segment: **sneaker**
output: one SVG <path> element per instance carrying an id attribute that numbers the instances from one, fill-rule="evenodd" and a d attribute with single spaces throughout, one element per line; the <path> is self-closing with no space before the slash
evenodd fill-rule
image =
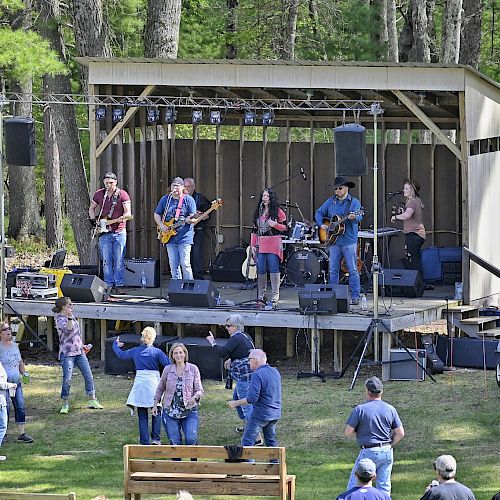
<path id="1" fill-rule="evenodd" d="M 242 427 L 237 427 L 235 428 L 236 432 L 241 433 L 243 433 L 245 428 L 244 426 L 240 426 Z"/>
<path id="2" fill-rule="evenodd" d="M 97 399 L 92 399 L 88 401 L 87 408 L 92 409 L 103 409 L 104 407 L 99 403 Z"/>
<path id="3" fill-rule="evenodd" d="M 360 299 L 358 298 L 351 298 L 350 305 L 354 305 L 355 306 L 359 305 L 360 301 Z"/>
<path id="4" fill-rule="evenodd" d="M 8 458 L 6 456 L 0 455 L 0 461 L 4 461 Z"/>
<path id="5" fill-rule="evenodd" d="M 23 433 L 18 436 L 17 441 L 27 443 L 31 443 L 35 440 L 33 438 L 25 433 Z"/>
<path id="6" fill-rule="evenodd" d="M 63 403 L 62 407 L 61 408 L 59 413 L 62 414 L 68 414 L 69 410 L 69 403 Z"/>
<path id="7" fill-rule="evenodd" d="M 255 446 L 264 446 L 264 441 L 261 439 L 260 439 L 256 441 L 254 445 Z"/>
<path id="8" fill-rule="evenodd" d="M 151 443 L 153 445 L 161 445 L 161 444 L 160 440 L 152 440 Z"/>

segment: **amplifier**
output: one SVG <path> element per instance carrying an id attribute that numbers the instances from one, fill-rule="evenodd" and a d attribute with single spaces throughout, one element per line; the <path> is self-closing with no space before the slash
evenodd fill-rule
<path id="1" fill-rule="evenodd" d="M 150 258 L 145 258 L 143 259 L 125 259 L 124 262 L 125 271 L 124 276 L 124 286 L 131 287 L 141 287 L 141 276 L 143 270 L 146 277 L 146 287 L 151 288 L 158 288 L 160 285 L 160 275 L 159 260 Z"/>
<path id="2" fill-rule="evenodd" d="M 409 351 L 416 359 L 416 360 L 411 357 L 405 349 L 390 349 L 390 380 L 425 380 L 425 372 L 422 367 L 426 368 L 426 353 L 425 349 L 409 349 Z M 418 360 L 420 364 L 415 361 Z"/>
<path id="3" fill-rule="evenodd" d="M 21 298 L 44 299 L 56 299 L 58 296 L 59 288 L 55 287 L 45 289 L 35 288 L 31 288 L 26 294 L 21 288 L 13 287 L 11 289 L 11 298 Z"/>
<path id="4" fill-rule="evenodd" d="M 16 287 L 21 288 L 29 283 L 29 287 L 33 289 L 43 289 L 54 288 L 56 280 L 54 274 L 48 274 L 29 272 L 24 273 L 19 273 L 16 277 Z"/>

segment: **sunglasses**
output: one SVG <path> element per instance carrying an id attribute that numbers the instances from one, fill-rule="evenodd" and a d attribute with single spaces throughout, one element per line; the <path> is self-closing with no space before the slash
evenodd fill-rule
<path id="1" fill-rule="evenodd" d="M 344 186 L 339 186 L 341 187 L 335 187 L 334 189 L 335 191 L 339 190 L 343 190 Z"/>
<path id="2" fill-rule="evenodd" d="M 2 331 L 7 331 L 11 330 L 11 327 L 5 327 L 0 330 Z"/>
<path id="3" fill-rule="evenodd" d="M 225 327 L 228 328 L 232 326 L 236 326 L 232 324 L 225 324 Z"/>

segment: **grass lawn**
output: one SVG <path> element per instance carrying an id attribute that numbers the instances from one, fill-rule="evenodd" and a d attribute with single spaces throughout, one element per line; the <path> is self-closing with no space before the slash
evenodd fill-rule
<path id="1" fill-rule="evenodd" d="M 123 498 L 122 445 L 137 442 L 137 417 L 131 417 L 124 404 L 132 382 L 130 378 L 105 375 L 102 369 L 94 369 L 98 397 L 105 407 L 104 411 L 86 409 L 82 377 L 76 370 L 73 382 L 71 407 L 69 415 L 59 415 L 61 371 L 58 366 L 27 365 L 33 380 L 25 388 L 28 421 L 27 430 L 36 440 L 33 444 L 16 443 L 17 430 L 11 419 L 7 434 L 8 440 L 2 450 L 9 460 L 0 464 L 0 489 L 17 489 L 21 491 L 66 493 L 74 490 L 79 498 L 87 500 L 102 493 L 111 499 Z M 453 454 L 458 462 L 458 480 L 472 488 L 478 500 L 489 500 L 500 488 L 500 393 L 491 370 L 485 375 L 480 371 L 460 370 L 437 376 L 437 382 L 392 382 L 386 384 L 384 399 L 397 407 L 406 431 L 406 438 L 395 448 L 395 465 L 392 476 L 393 499 L 417 499 L 434 476 L 431 463 L 441 453 Z M 364 368 L 353 391 L 348 390 L 352 378 L 322 382 L 317 379 L 297 380 L 292 371 L 283 376 L 283 416 L 278 426 L 278 439 L 287 448 L 288 471 L 297 475 L 297 499 L 331 499 L 344 490 L 350 470 L 358 452 L 355 442 L 343 438 L 344 423 L 353 406 L 364 400 L 363 380 L 370 374 Z M 224 405 L 231 394 L 220 382 L 204 381 L 206 395 L 200 410 L 200 444 L 220 445 L 237 443 L 240 436 L 234 431 L 238 421 L 235 412 Z"/>

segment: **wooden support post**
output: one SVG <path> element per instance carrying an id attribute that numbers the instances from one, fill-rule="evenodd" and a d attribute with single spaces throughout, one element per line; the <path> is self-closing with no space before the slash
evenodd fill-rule
<path id="1" fill-rule="evenodd" d="M 176 333 L 179 338 L 183 338 L 184 336 L 184 325 L 179 323 L 177 324 L 176 325 Z"/>
<path id="2" fill-rule="evenodd" d="M 101 353 L 101 361 L 105 361 L 105 350 L 107 334 L 107 320 L 103 319 L 100 319 L 99 322 L 100 339 Z"/>
<path id="3" fill-rule="evenodd" d="M 157 321 L 155 321 L 153 325 L 154 328 L 157 334 L 158 335 L 162 335 L 162 323 Z"/>
<path id="4" fill-rule="evenodd" d="M 319 345 L 322 346 L 324 345 L 324 332 L 323 330 L 319 330 Z"/>
<path id="5" fill-rule="evenodd" d="M 390 364 L 388 363 L 390 360 L 390 354 L 391 344 L 392 338 L 389 332 L 382 332 L 382 381 L 385 382 L 390 380 Z"/>
<path id="6" fill-rule="evenodd" d="M 255 347 L 261 349 L 263 349 L 263 327 L 257 326 L 255 328 Z"/>
<path id="7" fill-rule="evenodd" d="M 78 318 L 77 320 L 78 322 L 81 334 L 82 341 L 85 345 L 86 341 L 86 336 L 84 319 L 82 318 Z"/>
<path id="8" fill-rule="evenodd" d="M 295 330 L 291 328 L 287 328 L 286 331 L 286 357 L 288 358 L 292 358 L 294 353 L 294 336 Z"/>
<path id="9" fill-rule="evenodd" d="M 50 351 L 54 351 L 54 319 L 51 315 L 46 317 L 47 339 L 47 346 Z"/>
<path id="10" fill-rule="evenodd" d="M 333 369 L 337 372 L 341 372 L 343 368 L 343 349 L 342 351 L 343 343 L 343 330 L 333 330 Z"/>

